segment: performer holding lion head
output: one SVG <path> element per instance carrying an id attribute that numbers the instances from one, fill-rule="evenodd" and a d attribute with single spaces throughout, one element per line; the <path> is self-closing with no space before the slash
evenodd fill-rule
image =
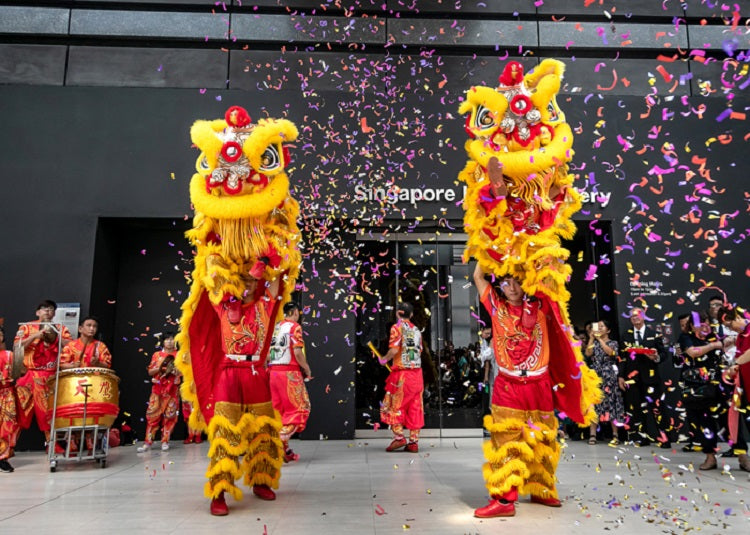
<path id="1" fill-rule="evenodd" d="M 581 206 L 567 165 L 572 157 L 572 132 L 555 100 L 565 67 L 557 60 L 545 60 L 531 73 L 524 76 L 523 67 L 518 61 L 507 64 L 496 88 L 478 86 L 470 89 L 458 111 L 468 114 L 466 128 L 471 138 L 466 144 L 469 161 L 458 177 L 467 184 L 464 224 L 468 237 L 465 259 L 477 259 L 474 279 L 483 305 L 491 317 L 494 349 L 498 370 L 493 388 L 491 414 L 485 417 L 485 426 L 492 436 L 483 446 L 487 462 L 483 471 L 490 498 L 488 505 L 475 510 L 476 517 L 514 516 L 518 494 L 531 494 L 531 502 L 553 507 L 561 506 L 555 483 L 555 474 L 559 456 L 557 409 L 584 426 L 595 420 L 594 405 L 600 401 L 599 378 L 584 363 L 566 312 L 569 293 L 564 286 L 572 271 L 566 261 L 570 253 L 561 246 L 560 238 L 571 238 L 576 228 L 570 218 Z M 498 292 L 484 276 L 489 273 L 501 285 Z"/>
<path id="2" fill-rule="evenodd" d="M 189 425 L 207 431 L 210 443 L 205 495 L 211 499 L 211 514 L 228 515 L 224 492 L 239 500 L 243 494 L 234 481 L 244 476 L 244 482 L 261 499 L 274 500 L 284 453 L 279 434 L 281 421 L 273 409 L 265 363 L 273 327 L 281 305 L 289 300 L 302 261 L 298 247 L 300 236 L 296 221 L 299 211 L 298 203 L 289 195 L 289 181 L 285 168 L 290 160 L 286 145 L 297 139 L 298 131 L 290 121 L 283 119 L 262 119 L 254 124 L 243 108 L 235 106 L 227 111 L 224 119 L 196 122 L 191 129 L 192 142 L 202 151 L 197 162 L 197 172 L 191 180 L 190 193 L 195 212 L 194 225 L 187 235 L 196 250 L 190 295 L 183 305 L 176 363 L 184 378 L 181 394 L 194 405 Z"/>

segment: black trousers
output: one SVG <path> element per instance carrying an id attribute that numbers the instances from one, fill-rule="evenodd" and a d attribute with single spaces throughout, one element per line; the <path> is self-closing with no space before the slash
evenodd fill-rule
<path id="1" fill-rule="evenodd" d="M 662 389 L 660 384 L 646 385 L 638 380 L 624 392 L 625 411 L 629 418 L 629 439 L 635 441 L 657 442 L 663 433 L 667 438 L 671 443 L 669 418 L 662 399 Z"/>
<path id="2" fill-rule="evenodd" d="M 708 401 L 700 405 L 686 405 L 686 411 L 690 427 L 692 431 L 693 441 L 701 445 L 703 453 L 716 453 L 718 442 L 718 411 L 711 411 L 710 407 L 716 404 L 713 402 Z"/>

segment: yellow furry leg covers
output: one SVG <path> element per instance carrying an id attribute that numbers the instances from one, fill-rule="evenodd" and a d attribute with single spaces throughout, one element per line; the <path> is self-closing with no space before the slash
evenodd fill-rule
<path id="1" fill-rule="evenodd" d="M 210 444 L 208 455 L 210 461 L 208 469 L 205 475 L 208 479 L 204 489 L 204 495 L 211 499 L 217 498 L 222 492 L 228 492 L 237 500 L 242 499 L 242 492 L 233 482 L 243 475 L 238 462 L 238 457 L 246 451 L 247 444 L 243 437 L 242 429 L 245 418 L 245 414 L 237 425 L 233 425 L 229 419 L 224 416 L 215 414 L 208 427 L 208 437 Z"/>
<path id="2" fill-rule="evenodd" d="M 558 497 L 555 487 L 555 473 L 561 450 L 557 441 L 557 420 L 552 413 L 540 411 L 523 411 L 492 406 L 492 415 L 485 416 L 484 425 L 491 434 L 491 439 L 485 442 L 483 448 L 485 457 L 488 462 L 483 465 L 483 474 L 490 496 L 499 497 L 516 487 L 521 494 L 530 494 L 545 498 Z"/>
<path id="3" fill-rule="evenodd" d="M 247 486 L 264 485 L 277 489 L 281 473 L 280 468 L 283 463 L 283 446 L 279 436 L 281 422 L 278 416 L 258 416 L 251 413 L 244 413 L 236 425 L 224 416 L 215 414 L 209 425 L 208 436 L 211 443 L 208 454 L 210 461 L 206 476 L 208 480 L 204 489 L 205 496 L 212 499 L 217 497 L 223 492 L 228 492 L 237 500 L 242 499 L 242 491 L 233 483 L 244 475 L 244 482 Z"/>
<path id="4" fill-rule="evenodd" d="M 282 441 L 279 437 L 279 431 L 281 427 L 281 421 L 277 414 L 275 418 L 266 416 L 258 416 L 249 420 L 246 432 L 248 446 L 246 454 L 243 459 L 242 470 L 244 474 L 244 484 L 248 486 L 265 485 L 277 489 L 281 473 L 280 469 L 283 464 L 284 447 Z"/>

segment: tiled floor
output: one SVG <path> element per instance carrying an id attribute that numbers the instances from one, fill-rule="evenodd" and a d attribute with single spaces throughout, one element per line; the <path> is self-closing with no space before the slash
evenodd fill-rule
<path id="1" fill-rule="evenodd" d="M 276 502 L 261 502 L 248 491 L 240 503 L 229 499 L 230 516 L 219 518 L 209 516 L 208 501 L 202 496 L 207 446 L 173 443 L 171 451 L 137 454 L 134 446 L 111 449 L 104 470 L 92 461 L 63 463 L 52 474 L 44 453 L 23 453 L 14 458 L 15 473 L 0 473 L 0 534 L 110 534 L 114 533 L 185 534 L 395 534 L 399 533 L 462 534 L 509 532 L 533 534 L 598 534 L 606 532 L 634 534 L 698 532 L 702 534 L 750 532 L 750 481 L 747 473 L 737 470 L 737 459 L 725 459 L 730 471 L 697 472 L 702 454 L 646 448 L 593 446 L 580 442 L 568 442 L 558 469 L 559 489 L 565 505 L 559 509 L 544 508 L 521 497 L 515 518 L 482 520 L 473 518 L 473 509 L 487 502 L 481 474 L 481 438 L 422 439 L 420 454 L 385 453 L 386 438 L 347 441 L 292 441 L 301 461 L 285 465 Z"/>

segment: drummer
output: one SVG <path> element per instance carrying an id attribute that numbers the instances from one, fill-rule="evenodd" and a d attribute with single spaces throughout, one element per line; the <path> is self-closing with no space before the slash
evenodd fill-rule
<path id="1" fill-rule="evenodd" d="M 110 368 L 112 357 L 110 351 L 103 342 L 96 340 L 98 332 L 98 320 L 90 315 L 83 319 L 78 328 L 79 337 L 64 347 L 60 359 L 60 369 L 89 368 Z M 86 446 L 89 451 L 93 449 L 93 432 L 86 432 Z M 70 449 L 73 453 L 78 450 L 78 440 L 74 438 Z"/>
<path id="2" fill-rule="evenodd" d="M 30 403 L 24 403 L 19 415 L 19 423 L 23 429 L 28 429 L 35 416 L 40 430 L 45 433 L 45 438 L 49 441 L 50 425 L 47 402 L 51 394 L 47 379 L 56 373 L 59 346 L 65 347 L 71 340 L 71 335 L 64 325 L 56 324 L 53 328 L 52 322 L 57 306 L 54 301 L 44 300 L 38 306 L 36 312 L 37 320 L 22 324 L 16 335 L 13 348 L 24 353 L 23 364 L 27 371 L 17 382 L 19 392 L 23 391 L 25 396 L 31 396 Z"/>
<path id="3" fill-rule="evenodd" d="M 83 319 L 78 328 L 79 337 L 64 347 L 60 361 L 60 369 L 99 367 L 97 368 L 110 368 L 112 357 L 110 351 L 103 342 L 96 340 L 96 336 L 98 332 L 98 320 L 92 316 L 88 316 Z"/>

